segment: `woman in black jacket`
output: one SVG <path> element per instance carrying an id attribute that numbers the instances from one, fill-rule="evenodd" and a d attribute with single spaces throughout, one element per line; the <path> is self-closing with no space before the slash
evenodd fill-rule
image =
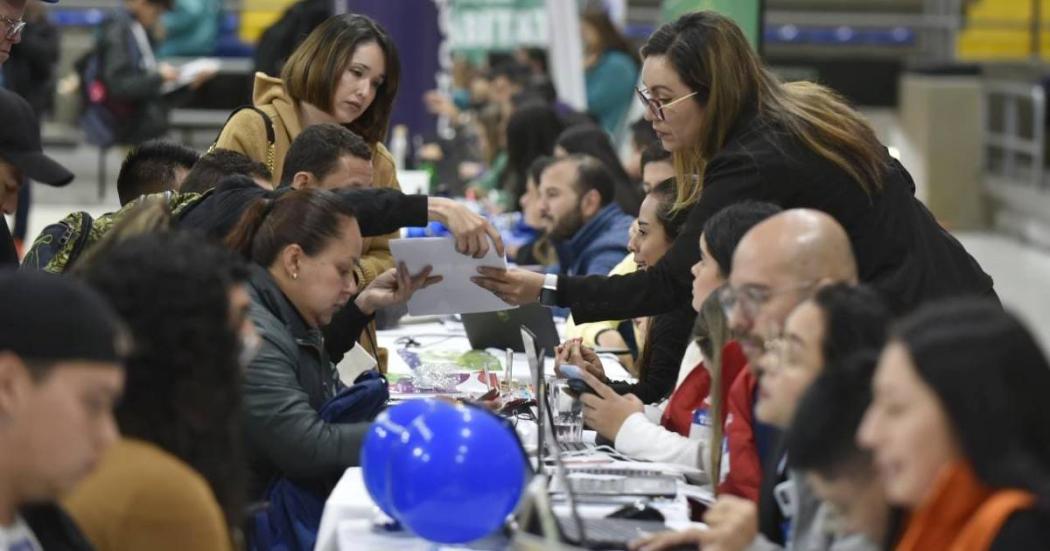
<path id="1" fill-rule="evenodd" d="M 346 326 L 362 330 L 377 309 L 406 301 L 415 290 L 437 281 L 428 268 L 411 277 L 404 266 L 384 272 L 359 294 L 353 268 L 362 251 L 362 235 L 352 206 L 333 192 L 311 189 L 286 192 L 276 198 L 259 198 L 247 209 L 225 243 L 252 261 L 248 290 L 252 301 L 250 315 L 262 344 L 244 375 L 244 424 L 256 489 L 279 474 L 325 495 L 344 469 L 357 464 L 360 448 L 368 423 L 329 423 L 320 418 L 319 409 L 343 388 L 334 364 L 330 361 L 321 330 L 339 310 L 347 313 Z"/>
<path id="2" fill-rule="evenodd" d="M 658 29 L 642 49 L 644 90 L 638 90 L 648 107 L 646 116 L 667 150 L 673 153 L 679 183 L 677 208 L 689 211 L 686 225 L 670 252 L 652 269 L 623 276 L 551 277 L 519 271 L 486 270 L 476 282 L 512 304 L 537 301 L 545 288 L 543 302 L 571 308 L 577 322 L 658 314 L 689 301 L 690 268 L 698 259 L 697 239 L 706 219 L 726 206 L 746 199 L 772 202 L 784 208 L 811 207 L 831 214 L 849 233 L 863 281 L 875 287 L 895 310 L 906 311 L 931 298 L 968 294 L 994 296 L 991 279 L 914 196 L 914 183 L 905 169 L 888 155 L 865 120 L 830 90 L 807 82 L 783 84 L 763 67 L 738 27 L 726 17 L 706 11 L 688 14 Z"/>

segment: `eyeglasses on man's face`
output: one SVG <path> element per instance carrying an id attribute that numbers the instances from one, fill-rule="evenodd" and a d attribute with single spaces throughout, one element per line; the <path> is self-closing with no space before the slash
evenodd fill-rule
<path id="1" fill-rule="evenodd" d="M 6 39 L 13 39 L 19 35 L 25 27 L 26 23 L 23 19 L 14 19 L 0 15 L 0 28 L 5 29 L 3 34 Z"/>
<path id="2" fill-rule="evenodd" d="M 795 285 L 788 286 L 778 289 L 772 289 L 760 286 L 748 285 L 737 288 L 727 285 L 718 290 L 718 299 L 726 316 L 731 316 L 734 310 L 739 307 L 744 315 L 749 319 L 755 318 L 761 310 L 763 306 L 776 296 L 792 292 L 805 292 L 812 288 L 816 282 L 811 281 Z"/>

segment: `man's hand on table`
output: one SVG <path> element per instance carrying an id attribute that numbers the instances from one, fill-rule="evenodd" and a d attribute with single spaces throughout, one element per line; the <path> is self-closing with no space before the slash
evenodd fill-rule
<path id="1" fill-rule="evenodd" d="M 473 212 L 465 205 L 451 199 L 440 197 L 429 197 L 428 202 L 428 219 L 442 223 L 451 232 L 456 241 L 456 249 L 460 253 L 477 258 L 482 258 L 488 251 L 490 238 L 495 246 L 497 254 L 501 256 L 505 254 L 504 244 L 498 231 L 483 217 Z"/>

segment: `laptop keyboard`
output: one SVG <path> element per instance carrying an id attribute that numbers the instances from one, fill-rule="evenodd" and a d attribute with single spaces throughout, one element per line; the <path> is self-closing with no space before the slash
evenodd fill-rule
<path id="1" fill-rule="evenodd" d="M 627 549 L 628 543 L 645 535 L 666 530 L 666 526 L 662 521 L 609 518 L 586 518 L 581 520 L 584 525 L 587 547 L 593 549 Z M 580 543 L 579 533 L 576 522 L 571 518 L 558 516 L 558 520 L 564 536 L 570 542 L 576 544 Z"/>
<path id="2" fill-rule="evenodd" d="M 584 442 L 580 442 L 559 442 L 562 451 L 569 452 L 586 451 L 594 448 L 596 446 L 592 443 Z"/>

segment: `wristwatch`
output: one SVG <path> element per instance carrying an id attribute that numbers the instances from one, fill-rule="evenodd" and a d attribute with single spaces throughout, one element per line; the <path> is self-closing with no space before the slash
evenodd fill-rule
<path id="1" fill-rule="evenodd" d="M 540 304 L 551 307 L 557 306 L 557 298 L 558 274 L 545 274 L 543 283 L 539 299 Z"/>

